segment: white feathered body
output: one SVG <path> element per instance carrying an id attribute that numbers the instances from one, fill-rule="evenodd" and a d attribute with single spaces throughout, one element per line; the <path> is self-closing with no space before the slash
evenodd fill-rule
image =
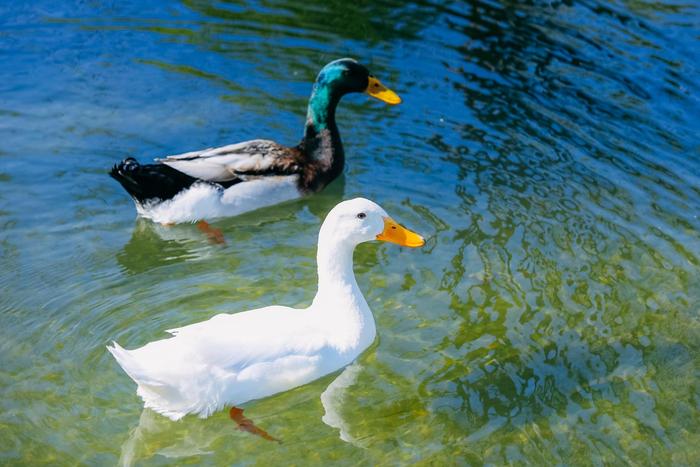
<path id="1" fill-rule="evenodd" d="M 145 406 L 174 420 L 191 413 L 204 417 L 228 405 L 238 405 L 296 387 L 343 368 L 357 358 L 374 340 L 376 333 L 374 318 L 357 284 L 353 271 L 353 252 L 356 245 L 393 232 L 401 232 L 398 225 L 389 223 L 385 210 L 368 200 L 358 198 L 340 203 L 329 213 L 320 230 L 317 255 L 318 275 L 318 290 L 312 303 L 306 310 L 274 306 L 232 314 L 219 314 L 206 321 L 171 330 L 172 337 L 150 343 L 133 350 L 125 350 L 116 343 L 108 348 L 125 371 L 138 385 L 137 393 L 144 400 Z"/>
<path id="2" fill-rule="evenodd" d="M 233 314 L 220 314 L 206 321 L 167 331 L 174 337 L 152 342 L 136 350 L 126 350 L 115 343 L 109 349 L 125 372 L 138 384 L 137 394 L 144 400 L 144 405 L 176 421 L 190 412 L 205 417 L 227 405 L 234 405 L 261 398 L 308 383 L 349 364 L 373 341 L 375 333 L 373 320 L 344 319 L 332 311 L 313 305 L 305 310 L 274 306 Z M 349 316 L 368 316 L 369 309 L 363 299 L 360 308 Z"/>

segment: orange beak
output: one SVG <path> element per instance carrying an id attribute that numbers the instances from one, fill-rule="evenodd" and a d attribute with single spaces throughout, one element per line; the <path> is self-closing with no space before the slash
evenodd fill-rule
<path id="1" fill-rule="evenodd" d="M 425 242 L 424 238 L 420 235 L 403 227 L 389 217 L 384 217 L 384 231 L 375 237 L 377 240 L 395 243 L 399 245 L 414 248 L 423 246 Z"/>
<path id="2" fill-rule="evenodd" d="M 378 99 L 388 104 L 394 105 L 398 104 L 402 102 L 401 98 L 395 92 L 388 88 L 383 85 L 377 78 L 370 76 L 368 81 L 368 85 L 365 92 L 369 95 Z"/>

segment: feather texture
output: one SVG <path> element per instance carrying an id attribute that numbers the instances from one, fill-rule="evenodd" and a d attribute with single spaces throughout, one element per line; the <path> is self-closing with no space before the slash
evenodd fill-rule
<path id="1" fill-rule="evenodd" d="M 156 160 L 188 175 L 204 181 L 223 182 L 247 176 L 264 175 L 291 175 L 299 172 L 303 157 L 297 149 L 285 147 L 273 141 L 258 139 L 220 147 L 170 156 Z"/>

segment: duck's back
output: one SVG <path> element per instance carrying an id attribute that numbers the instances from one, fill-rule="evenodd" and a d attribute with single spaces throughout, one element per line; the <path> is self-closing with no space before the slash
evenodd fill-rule
<path id="1" fill-rule="evenodd" d="M 225 182 L 248 177 L 272 175 L 277 176 L 298 174 L 303 160 L 303 155 L 298 149 L 284 146 L 270 140 L 258 139 L 224 146 L 169 156 L 158 160 L 159 162 L 197 179 L 213 182 Z"/>

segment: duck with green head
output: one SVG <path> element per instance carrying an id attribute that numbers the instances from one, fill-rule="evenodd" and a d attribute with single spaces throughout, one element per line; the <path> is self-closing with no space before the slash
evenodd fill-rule
<path id="1" fill-rule="evenodd" d="M 232 216 L 320 191 L 343 171 L 344 163 L 344 151 L 335 119 L 336 105 L 346 93 L 363 92 L 388 104 L 397 104 L 402 101 L 397 94 L 387 88 L 362 65 L 353 59 L 345 58 L 328 63 L 318 74 L 309 101 L 304 134 L 300 143 L 294 147 L 283 146 L 273 141 L 261 139 L 165 157 L 153 164 L 141 165 L 131 156 L 113 167 L 110 173 L 133 198 L 139 215 L 164 224 L 169 224 Z"/>

